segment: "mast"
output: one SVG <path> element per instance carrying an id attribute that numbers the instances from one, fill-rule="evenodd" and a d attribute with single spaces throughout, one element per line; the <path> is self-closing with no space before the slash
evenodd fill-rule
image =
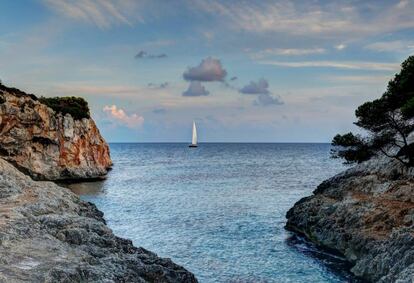
<path id="1" fill-rule="evenodd" d="M 197 144 L 197 133 L 195 121 L 193 121 L 193 125 L 192 140 L 192 144 L 195 145 Z"/>

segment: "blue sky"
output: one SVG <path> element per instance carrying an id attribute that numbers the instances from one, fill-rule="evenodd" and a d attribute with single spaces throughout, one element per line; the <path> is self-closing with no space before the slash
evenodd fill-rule
<path id="1" fill-rule="evenodd" d="M 52 96 L 82 96 L 88 100 L 93 116 L 106 139 L 111 142 L 190 141 L 192 119 L 198 122 L 200 141 L 251 142 L 329 142 L 335 133 L 353 130 L 354 111 L 357 106 L 382 94 L 388 82 L 399 69 L 400 63 L 414 52 L 414 1 L 226 1 L 178 0 L 174 1 L 138 0 L 63 0 L 0 1 L 0 77 L 4 83 L 39 95 Z"/>

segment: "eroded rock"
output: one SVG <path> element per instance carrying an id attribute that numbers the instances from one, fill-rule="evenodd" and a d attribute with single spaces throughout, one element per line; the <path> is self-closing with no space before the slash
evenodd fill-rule
<path id="1" fill-rule="evenodd" d="M 168 259 L 160 258 L 155 254 L 142 248 L 135 247 L 130 240 L 119 238 L 105 225 L 103 214 L 93 204 L 82 201 L 74 194 L 67 189 L 58 186 L 51 182 L 44 182 L 34 181 L 0 158 L 0 282 L 197 282 L 193 274 Z"/>
<path id="2" fill-rule="evenodd" d="M 11 162 L 22 171 L 30 175 L 35 179 L 44 180 L 83 179 L 100 177 L 106 174 L 108 169 L 112 164 L 109 152 L 109 148 L 92 119 L 75 120 L 70 114 L 63 115 L 54 111 L 38 101 L 33 95 L 27 95 L 0 90 L 1 101 L 0 106 L 0 156 Z"/>
<path id="3" fill-rule="evenodd" d="M 340 252 L 354 265 L 351 271 L 356 275 L 373 282 L 413 282 L 414 276 L 414 169 L 405 167 L 397 161 L 378 157 L 348 170 L 324 182 L 315 190 L 313 195 L 305 198 L 296 203 L 287 213 L 287 229 L 301 234 L 317 244 Z"/>

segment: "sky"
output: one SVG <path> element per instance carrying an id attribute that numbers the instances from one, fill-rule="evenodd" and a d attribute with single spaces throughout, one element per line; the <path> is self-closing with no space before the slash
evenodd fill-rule
<path id="1" fill-rule="evenodd" d="M 274 1 L 142 0 L 28 0 L 14 1 L 0 0 L 0 78 L 3 83 L 37 95 L 52 96 L 82 96 L 89 102 L 92 115 L 105 139 L 110 142 L 191 142 L 192 120 L 197 121 L 199 142 L 330 142 L 335 134 L 355 130 L 353 125 L 355 108 L 364 102 L 379 97 L 386 89 L 388 81 L 399 71 L 401 62 L 414 53 L 414 0 L 388 1 Z"/>

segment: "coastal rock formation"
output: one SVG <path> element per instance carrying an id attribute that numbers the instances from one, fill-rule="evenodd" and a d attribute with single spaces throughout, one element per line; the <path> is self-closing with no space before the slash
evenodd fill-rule
<path id="1" fill-rule="evenodd" d="M 134 247 L 131 241 L 117 237 L 112 232 L 105 224 L 102 213 L 92 204 L 81 201 L 78 197 L 67 189 L 58 186 L 51 182 L 35 181 L 14 168 L 11 164 L 0 158 L 0 282 L 197 282 L 194 275 L 167 259 L 159 258 L 153 253 L 141 248 Z"/>
<path id="2" fill-rule="evenodd" d="M 303 235 L 320 246 L 340 252 L 353 264 L 351 271 L 356 275 L 372 282 L 413 282 L 414 278 L 414 169 L 405 167 L 398 161 L 378 157 L 360 164 L 320 184 L 311 197 L 306 197 L 299 201 L 288 211 L 286 228 Z"/>
<path id="3" fill-rule="evenodd" d="M 89 118 L 75 119 L 69 114 L 64 115 L 56 112 L 39 101 L 36 96 L 27 94 L 16 89 L 12 89 L 2 86 L 0 90 L 0 155 L 12 163 L 20 170 L 39 180 L 51 180 L 74 179 L 95 178 L 106 174 L 108 169 L 112 164 L 109 153 L 109 147 L 100 134 L 93 120 Z"/>

